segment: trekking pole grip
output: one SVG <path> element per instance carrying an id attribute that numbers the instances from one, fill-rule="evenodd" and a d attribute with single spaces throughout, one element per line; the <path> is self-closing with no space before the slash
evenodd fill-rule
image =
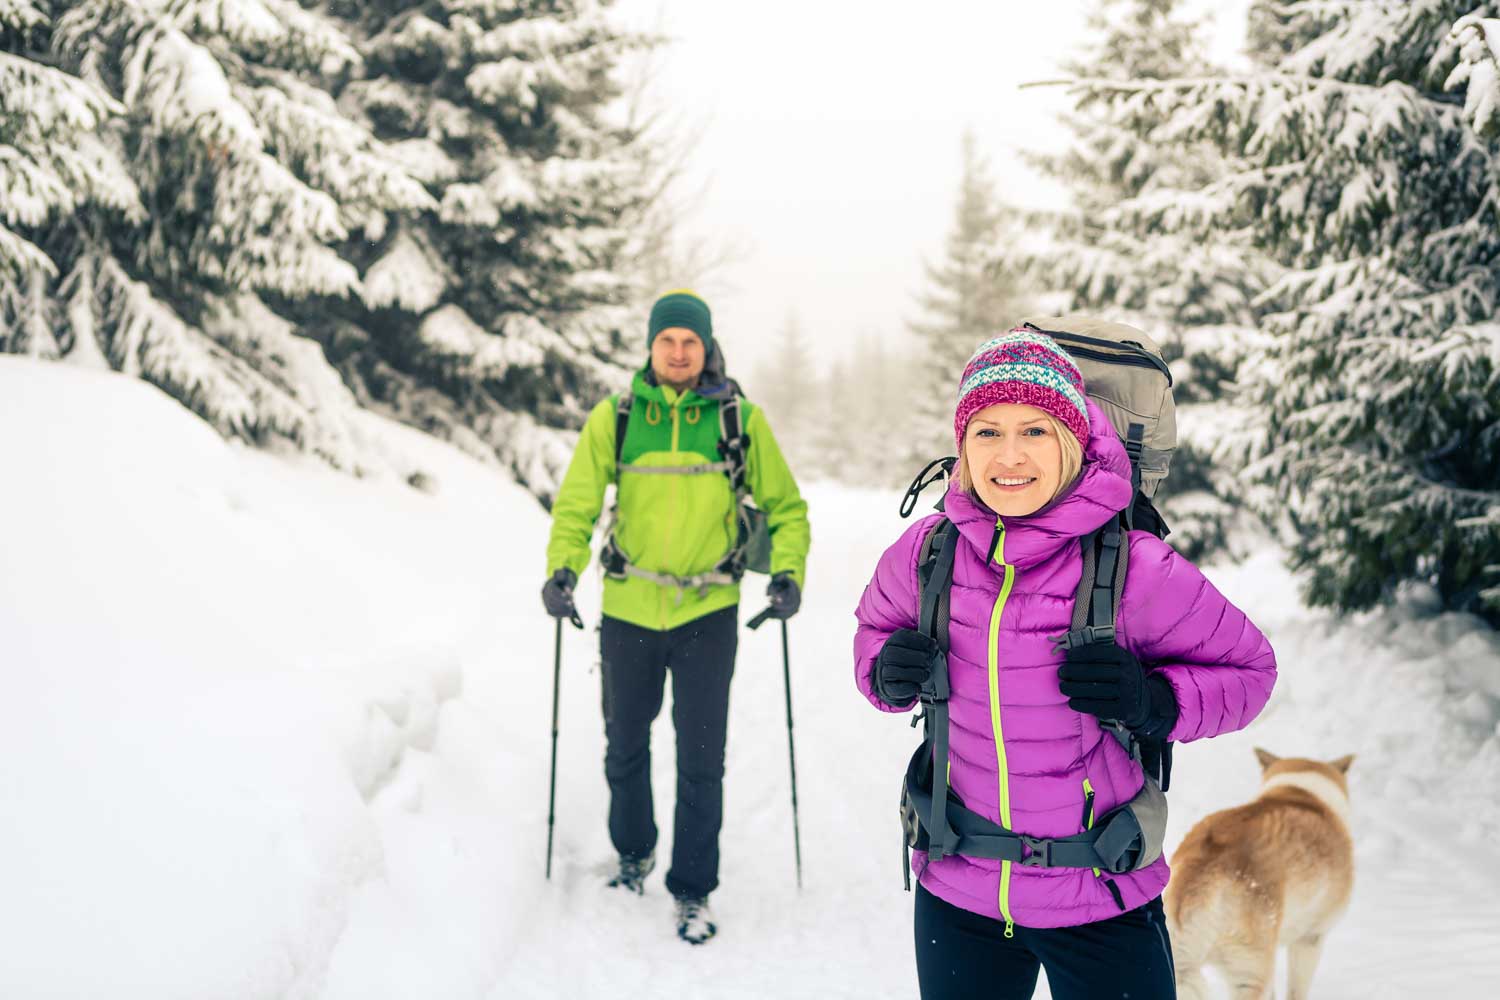
<path id="1" fill-rule="evenodd" d="M 773 607 L 769 606 L 756 615 L 747 623 L 747 627 L 752 631 L 756 630 L 772 617 L 774 611 Z"/>

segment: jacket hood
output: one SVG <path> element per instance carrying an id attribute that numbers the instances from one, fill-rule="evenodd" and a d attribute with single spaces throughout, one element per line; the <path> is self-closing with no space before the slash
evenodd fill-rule
<path id="1" fill-rule="evenodd" d="M 1081 472 L 1074 484 L 1055 500 L 1035 513 L 1022 517 L 1005 517 L 1004 562 L 1020 567 L 1041 562 L 1060 547 L 1102 526 L 1130 504 L 1133 498 L 1129 458 L 1113 426 L 1101 408 L 1091 398 L 1087 402 L 1090 429 Z M 944 503 L 945 515 L 957 526 L 964 538 L 980 552 L 990 553 L 997 536 L 997 515 L 981 502 L 963 490 L 956 475 L 951 479 Z"/>
<path id="2" fill-rule="evenodd" d="M 719 341 L 715 339 L 707 357 L 697 386 L 690 391 L 707 400 L 722 401 L 744 395 L 737 381 L 727 376 L 725 359 Z M 659 383 L 648 359 L 637 375 L 644 385 L 659 389 Z"/>

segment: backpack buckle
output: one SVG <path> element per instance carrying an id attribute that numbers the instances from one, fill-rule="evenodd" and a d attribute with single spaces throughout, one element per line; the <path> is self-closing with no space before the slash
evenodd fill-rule
<path id="1" fill-rule="evenodd" d="M 612 531 L 600 551 L 600 563 L 606 577 L 616 580 L 624 580 L 627 576 L 626 569 L 627 561 L 623 552 L 618 546 Z"/>
<path id="2" fill-rule="evenodd" d="M 1034 837 L 1022 834 L 1020 838 L 1026 848 L 1030 849 L 1031 853 L 1021 858 L 1018 864 L 1028 867 L 1054 867 L 1051 854 L 1052 840 Z"/>
<path id="3" fill-rule="evenodd" d="M 947 675 L 946 659 L 940 651 L 936 656 L 943 657 L 943 666 L 941 670 L 934 669 L 919 689 L 919 699 L 922 704 L 929 705 L 945 703 L 949 700 L 950 694 Z"/>
<path id="4" fill-rule="evenodd" d="M 1051 638 L 1057 651 L 1064 651 L 1096 643 L 1113 643 L 1116 637 L 1115 625 L 1088 625 Z"/>

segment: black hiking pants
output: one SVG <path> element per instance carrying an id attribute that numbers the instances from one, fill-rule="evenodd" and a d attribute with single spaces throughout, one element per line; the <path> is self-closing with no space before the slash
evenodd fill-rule
<path id="1" fill-rule="evenodd" d="M 607 745 L 604 768 L 610 789 L 609 828 L 613 844 L 623 858 L 642 858 L 654 850 L 657 838 L 650 770 L 650 727 L 661 710 L 666 673 L 671 670 L 676 743 L 677 791 L 671 864 L 665 886 L 674 896 L 705 897 L 717 887 L 729 690 L 737 647 L 738 606 L 731 606 L 669 631 L 650 630 L 604 616 L 601 627 L 603 707 Z"/>
<path id="2" fill-rule="evenodd" d="M 1073 927 L 1042 929 L 1015 926 L 1013 939 L 1004 938 L 1004 923 L 949 904 L 918 885 L 916 890 L 914 931 L 921 1000 L 1027 1000 L 1032 997 L 1040 969 L 1045 968 L 1053 1000 L 1176 1000 L 1173 964 L 1161 897 L 1109 919 Z"/>

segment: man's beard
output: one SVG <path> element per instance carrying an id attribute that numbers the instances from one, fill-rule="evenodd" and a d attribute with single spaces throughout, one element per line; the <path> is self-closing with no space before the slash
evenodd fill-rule
<path id="1" fill-rule="evenodd" d="M 701 377 L 701 372 L 684 381 L 675 380 L 658 372 L 656 373 L 659 384 L 671 388 L 675 391 L 680 392 L 690 389 L 696 388 L 700 381 Z"/>

